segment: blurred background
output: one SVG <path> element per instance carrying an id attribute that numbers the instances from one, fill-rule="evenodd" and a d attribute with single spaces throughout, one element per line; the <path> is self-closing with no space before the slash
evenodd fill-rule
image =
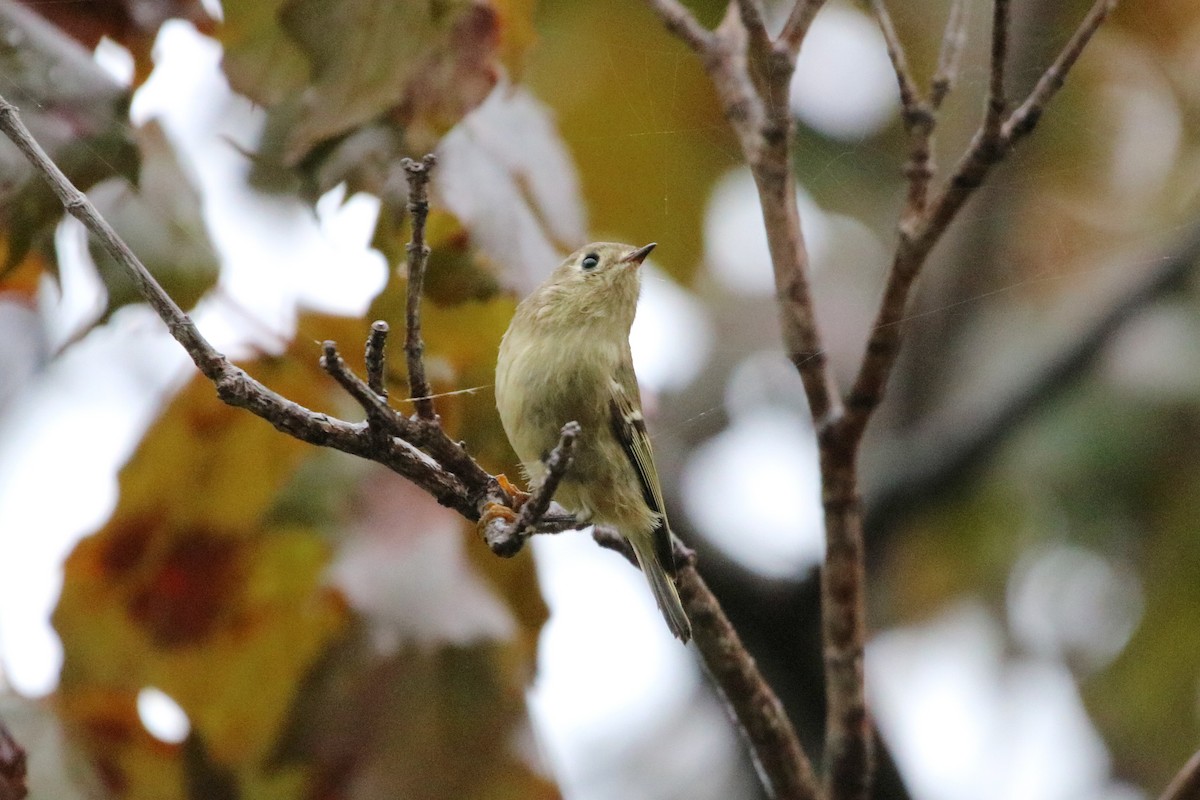
<path id="1" fill-rule="evenodd" d="M 404 186 L 397 159 L 436 150 L 424 338 L 443 419 L 490 470 L 517 474 L 490 394 L 496 348 L 517 300 L 586 240 L 656 241 L 632 341 L 672 519 L 817 758 L 823 711 L 815 572 L 823 551 L 815 443 L 801 385 L 779 345 L 770 268 L 754 188 L 696 57 L 670 37 L 640 0 L 395 2 L 376 0 L 0 0 L 0 91 L 213 342 L 274 389 L 306 406 L 354 418 L 358 411 L 317 366 L 321 340 L 334 338 L 353 363 L 375 318 L 403 327 Z M 460 518 L 377 466 L 303 445 L 217 400 L 124 277 L 4 141 L 0 160 L 0 717 L 29 753 L 32 798 L 757 798 L 761 793 L 744 749 L 691 650 L 671 640 L 637 571 L 578 532 L 545 538 L 511 562 L 493 557 Z M 1126 3 L 1097 35 L 1039 126 L 964 208 L 918 284 L 902 358 L 863 452 L 869 569 L 868 694 L 885 746 L 875 796 L 924 800 L 1153 798 L 1200 743 L 1200 302 L 1192 272 L 1200 247 L 1200 6 L 1186 0 Z M 804 46 L 791 97 L 800 201 L 824 342 L 844 384 L 858 362 L 889 262 L 906 153 L 893 76 L 877 26 L 856 4 L 829 0 Z M 969 0 L 968 48 L 938 131 L 937 163 L 950 169 L 981 118 L 990 5 Z M 1019 98 L 1043 72 L 1089 4 L 1015 2 L 1009 91 Z M 927 80 L 935 65 L 948 3 L 936 0 L 891 8 L 915 73 Z M 402 359 L 391 359 L 393 402 L 405 397 Z M 724 3 L 688 3 L 711 26 Z M 777 26 L 789 4 L 769 4 Z"/>

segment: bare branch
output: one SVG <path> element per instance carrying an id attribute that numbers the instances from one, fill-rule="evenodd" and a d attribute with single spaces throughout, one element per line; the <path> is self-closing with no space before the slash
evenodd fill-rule
<path id="1" fill-rule="evenodd" d="M 962 55 L 967 39 L 968 14 L 965 0 L 952 0 L 939 54 L 938 65 L 931 83 L 930 94 L 930 105 L 935 112 L 939 107 L 952 89 L 957 79 Z"/>
<path id="2" fill-rule="evenodd" d="M 677 585 L 680 597 L 693 627 L 693 638 L 708 670 L 734 714 L 747 741 L 756 766 L 772 797 L 778 800 L 817 800 L 821 794 L 809 762 L 801 747 L 795 731 L 778 698 L 764 679 L 713 594 L 694 567 L 694 553 L 690 559 L 678 560 Z"/>
<path id="3" fill-rule="evenodd" d="M 827 542 L 825 569 L 822 575 L 822 605 L 828 704 L 826 749 L 829 768 L 826 787 L 832 800 L 855 800 L 866 796 L 872 755 L 870 727 L 862 689 L 862 654 L 865 635 L 862 505 L 857 488 L 857 452 L 863 431 L 880 402 L 901 345 L 903 321 L 912 287 L 931 250 L 965 202 L 1010 147 L 1009 126 L 1002 123 L 1006 102 L 1004 91 L 1004 62 L 1007 54 L 1008 0 L 996 0 L 987 115 L 947 185 L 925 210 L 915 214 L 912 202 L 917 197 L 910 187 L 910 199 L 899 226 L 899 239 L 866 350 L 846 401 L 846 412 L 822 437 L 821 446 Z M 1057 64 L 1071 65 L 1097 24 L 1095 9 L 1069 44 L 1048 74 L 1062 75 Z"/>
<path id="4" fill-rule="evenodd" d="M 1198 800 L 1200 796 L 1200 750 L 1190 758 L 1164 791 L 1158 800 Z"/>
<path id="5" fill-rule="evenodd" d="M 736 0 L 737 5 L 742 23 L 748 33 L 751 46 L 763 52 L 769 51 L 771 47 L 771 38 L 766 29 L 763 14 L 762 0 Z"/>
<path id="6" fill-rule="evenodd" d="M 492 502 L 502 495 L 497 490 L 494 479 L 472 458 L 461 443 L 455 443 L 445 435 L 440 426 L 428 424 L 420 419 L 410 419 L 391 408 L 383 397 L 375 392 L 346 366 L 332 341 L 326 341 L 323 346 L 322 366 L 363 408 L 371 425 L 415 448 L 419 447 L 428 450 L 434 461 L 461 482 L 475 499 Z M 477 508 L 467 516 L 477 520 L 480 512 Z"/>
<path id="7" fill-rule="evenodd" d="M 825 0 L 796 0 L 782 31 L 779 37 L 779 41 L 789 54 L 793 62 L 797 57 L 807 34 L 816 15 L 824 4 Z"/>
<path id="8" fill-rule="evenodd" d="M 320 360 L 321 367 L 341 385 L 344 390 L 363 407 L 370 424 L 385 433 L 407 439 L 417 436 L 418 425 L 392 409 L 381 395 L 351 371 L 337 351 L 335 342 L 327 340 L 323 344 L 323 354 Z"/>
<path id="9" fill-rule="evenodd" d="M 826 527 L 826 555 L 821 577 L 821 617 L 826 690 L 825 787 L 829 800 L 865 800 L 869 795 L 874 772 L 874 736 L 866 706 L 864 678 L 864 650 L 866 638 L 865 561 L 863 541 L 861 499 L 857 489 L 857 439 L 847 438 L 848 428 L 841 423 L 829 431 L 822 444 L 823 503 Z"/>
<path id="10" fill-rule="evenodd" d="M 1029 134 L 1037 124 L 1047 104 L 1062 87 L 1069 72 L 1090 40 L 1110 13 L 1116 8 L 1117 0 L 1097 0 L 1078 28 L 1053 63 L 1043 74 L 1029 95 L 1011 115 L 1003 127 L 1003 136 L 1006 142 L 1012 143 Z"/>
<path id="11" fill-rule="evenodd" d="M 809 761 L 777 696 L 763 678 L 754 659 L 748 652 L 715 596 L 695 568 L 696 554 L 673 535 L 672 544 L 677 571 L 676 585 L 693 630 L 693 640 L 709 673 L 748 744 L 751 756 L 770 797 L 776 800 L 819 800 L 822 795 Z M 636 567 L 636 557 L 626 538 L 610 528 L 597 526 L 592 536 L 599 546 L 615 551 Z"/>
<path id="12" fill-rule="evenodd" d="M 512 557 L 522 549 L 526 540 L 533 534 L 553 531 L 553 522 L 549 530 L 539 527 L 550 507 L 551 501 L 572 460 L 572 449 L 582 430 L 577 422 L 571 421 L 562 427 L 559 441 L 545 460 L 546 473 L 542 482 L 521 507 L 520 512 L 511 523 L 502 517 L 488 518 L 482 527 L 482 536 L 491 550 L 502 557 Z M 579 527 L 573 516 L 561 520 L 573 527 Z"/>
<path id="13" fill-rule="evenodd" d="M 917 226 L 900 226 L 900 237 L 881 303 L 869 338 L 866 352 L 847 401 L 848 415 L 847 423 L 855 436 L 860 436 L 871 414 L 877 406 L 899 349 L 902 332 L 900 323 L 904 315 L 910 290 L 928 255 L 963 205 L 997 162 L 1005 156 L 1014 141 L 1031 130 L 1044 104 L 1061 85 L 1067 71 L 1113 6 L 1113 0 L 1100 0 L 1089 13 L 1059 56 L 1039 81 L 1030 96 L 1003 126 L 996 139 L 990 137 L 986 122 L 977 132 L 967 152 L 963 155 L 947 185 L 933 201 Z M 994 40 L 993 56 L 1002 55 L 1007 45 Z M 993 69 L 993 96 L 997 87 L 997 74 Z M 1007 16 L 997 11 L 997 22 L 1006 21 Z"/>
<path id="14" fill-rule="evenodd" d="M 408 205 L 412 222 L 412 237 L 407 246 L 407 275 L 406 352 L 410 392 L 419 418 L 434 423 L 436 418 L 431 396 L 432 392 L 425 374 L 423 359 L 424 344 L 421 336 L 420 319 L 420 304 L 424 274 L 430 251 L 424 237 L 428 206 L 427 191 L 430 171 L 437 161 L 432 154 L 428 154 L 419 162 L 406 158 L 401 162 L 407 176 L 409 190 Z"/>
<path id="15" fill-rule="evenodd" d="M 910 138 L 910 156 L 905 168 L 905 174 L 910 183 L 901 225 L 910 229 L 925 211 L 929 183 L 933 176 L 932 155 L 932 134 L 936 121 L 931 107 L 924 101 L 908 66 L 904 50 L 883 0 L 872 0 L 872 8 L 878 20 L 897 79 L 900 96 L 903 122 Z"/>
<path id="16" fill-rule="evenodd" d="M 546 473 L 541 483 L 522 508 L 515 526 L 516 535 L 520 535 L 532 527 L 544 516 L 557 489 L 572 461 L 572 450 L 576 441 L 582 430 L 577 422 L 571 421 L 564 425 L 560 432 L 560 439 L 545 461 Z"/>
<path id="17" fill-rule="evenodd" d="M 365 349 L 365 360 L 368 386 L 377 395 L 386 400 L 388 394 L 385 375 L 386 360 L 385 356 L 386 342 L 389 332 L 389 327 L 387 322 L 383 320 L 376 320 L 373 324 Z"/>
<path id="18" fill-rule="evenodd" d="M 906 126 L 910 124 L 909 118 L 917 108 L 923 104 L 921 93 L 909 69 L 904 49 L 897 35 L 890 15 L 883 0 L 872 0 L 871 5 L 886 43 L 886 48 L 898 81 L 902 111 L 905 118 Z"/>
<path id="19" fill-rule="evenodd" d="M 711 52 L 714 42 L 714 34 L 700 24 L 693 14 L 678 0 L 647 0 L 649 6 L 660 18 L 668 30 L 697 53 L 705 55 Z"/>
<path id="20" fill-rule="evenodd" d="M 11 734 L 6 726 L 0 720 L 0 800 L 24 800 L 28 795 L 27 780 L 27 761 L 26 752 Z"/>
<path id="21" fill-rule="evenodd" d="M 1005 72 L 1008 44 L 1008 37 L 1011 26 L 1010 0 L 993 0 L 993 12 L 989 85 L 986 102 L 985 120 L 983 126 L 983 137 L 986 141 L 994 143 L 1001 139 L 1001 129 L 1007 109 L 1007 99 L 1005 89 Z"/>

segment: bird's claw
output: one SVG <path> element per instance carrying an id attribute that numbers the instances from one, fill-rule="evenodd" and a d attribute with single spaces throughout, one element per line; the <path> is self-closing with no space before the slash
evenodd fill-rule
<path id="1" fill-rule="evenodd" d="M 518 512 L 526 502 L 530 499 L 531 495 L 519 489 L 503 474 L 496 475 L 497 482 L 501 487 L 513 500 L 512 509 Z M 515 514 L 511 521 L 515 522 Z"/>

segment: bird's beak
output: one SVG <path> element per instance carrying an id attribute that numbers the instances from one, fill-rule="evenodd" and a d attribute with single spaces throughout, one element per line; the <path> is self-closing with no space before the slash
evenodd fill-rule
<path id="1" fill-rule="evenodd" d="M 656 243 L 650 243 L 635 250 L 623 258 L 620 263 L 632 264 L 640 266 L 645 259 L 656 246 Z"/>

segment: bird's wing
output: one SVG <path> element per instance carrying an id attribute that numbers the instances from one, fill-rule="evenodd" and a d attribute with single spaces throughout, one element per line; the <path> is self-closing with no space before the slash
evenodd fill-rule
<path id="1" fill-rule="evenodd" d="M 640 399 L 637 395 L 636 380 L 630 368 L 623 374 L 610 381 L 610 394 L 611 425 L 615 437 L 622 447 L 638 478 L 644 500 L 650 509 L 660 515 L 660 523 L 654 532 L 654 543 L 656 554 L 662 564 L 671 574 L 675 573 L 670 531 L 666 516 L 662 491 L 644 419 L 640 409 Z"/>

